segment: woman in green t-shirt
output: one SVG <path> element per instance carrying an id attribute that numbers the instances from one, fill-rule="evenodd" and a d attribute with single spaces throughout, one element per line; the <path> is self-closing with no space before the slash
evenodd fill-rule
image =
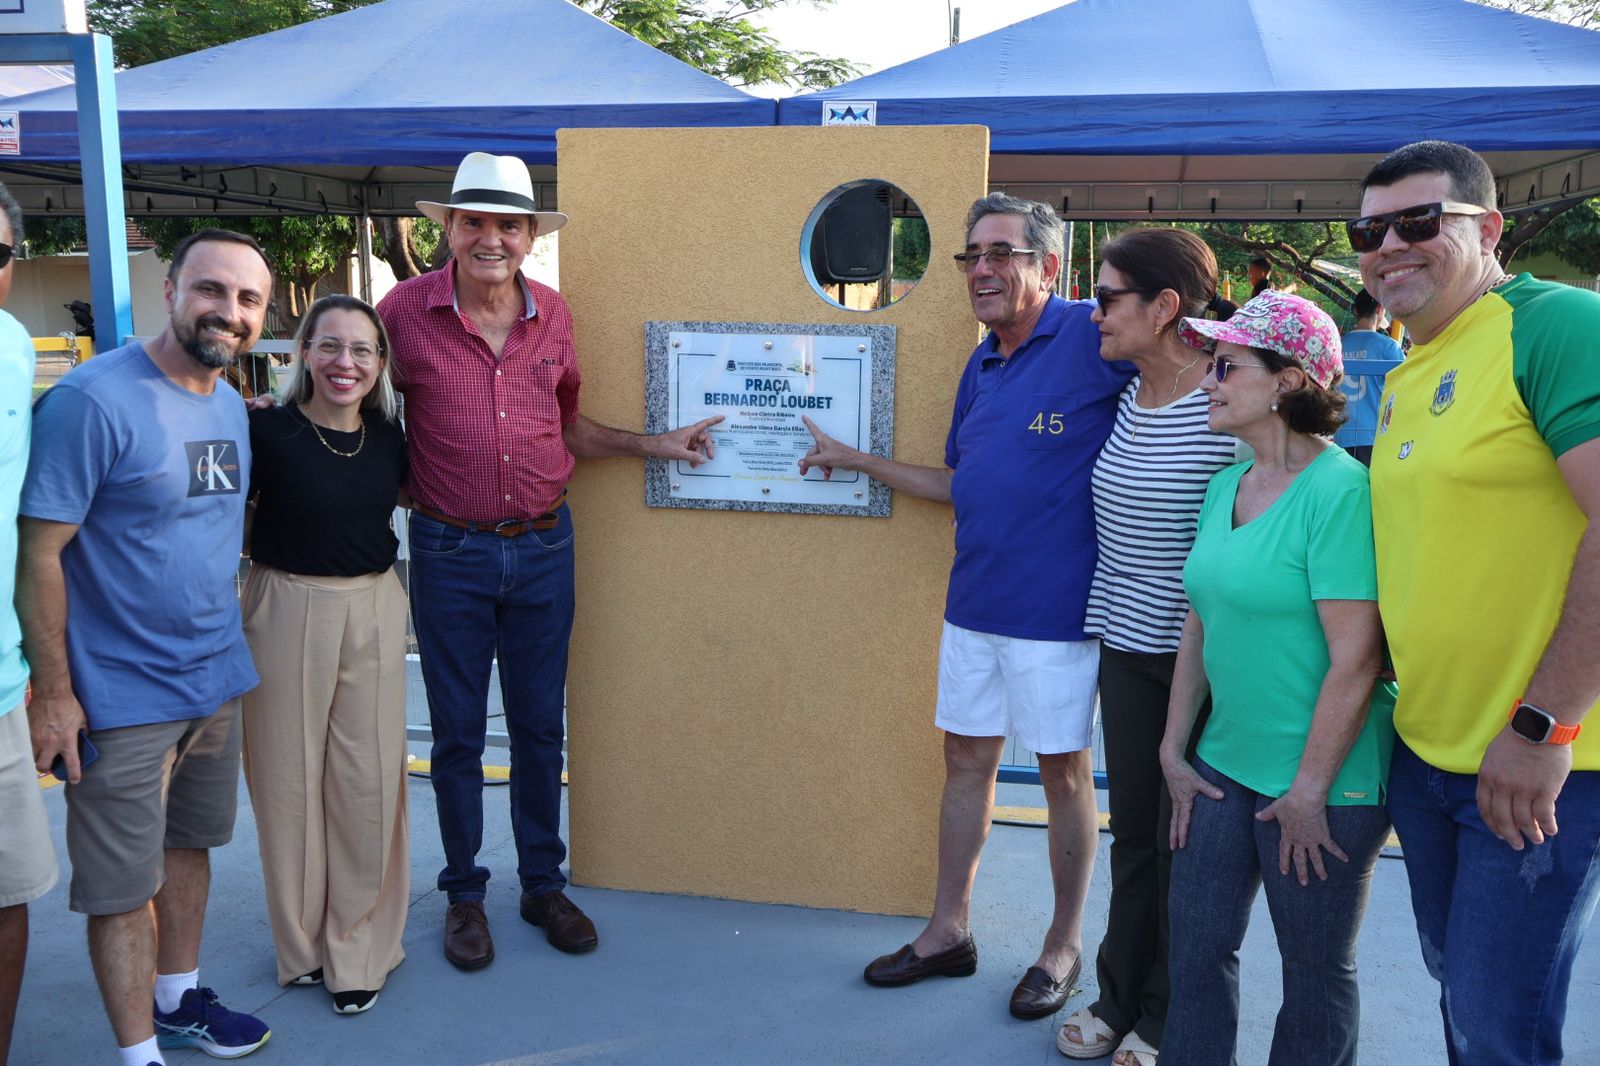
<path id="1" fill-rule="evenodd" d="M 1172 798 L 1171 984 L 1162 1066 L 1233 1062 L 1238 1012 L 1237 957 L 1257 890 L 1264 884 L 1283 962 L 1283 995 L 1269 1063 L 1354 1066 L 1359 1023 L 1354 946 L 1377 856 L 1389 830 L 1382 792 L 1393 735 L 1387 686 L 1374 697 L 1382 644 L 1366 469 L 1326 439 L 1344 419 L 1339 335 L 1330 317 L 1304 299 L 1270 290 L 1250 300 L 1226 323 L 1186 318 L 1179 329 L 1186 342 L 1215 352 L 1202 388 L 1211 398 L 1209 426 L 1249 443 L 1256 458 L 1219 471 L 1209 486 L 1183 579 L 1192 607 L 1181 636 L 1161 757 Z M 1184 757 L 1197 712 L 1209 694 L 1213 706 L 1192 764 Z"/>

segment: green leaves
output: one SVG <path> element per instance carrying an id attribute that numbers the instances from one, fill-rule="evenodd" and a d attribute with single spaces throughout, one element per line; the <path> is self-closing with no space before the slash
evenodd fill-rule
<path id="1" fill-rule="evenodd" d="M 749 17 L 784 5 L 792 0 L 717 0 L 709 3 L 686 0 L 574 0 L 578 5 L 663 52 L 737 86 L 778 83 L 794 89 L 824 89 L 856 76 L 860 69 L 844 59 L 821 57 L 808 51 L 783 49 L 769 33 L 751 21 Z M 807 0 L 813 7 L 825 7 L 832 0 Z"/>
<path id="2" fill-rule="evenodd" d="M 89 0 L 88 11 L 91 29 L 112 37 L 119 66 L 138 66 L 269 32 L 367 5 L 375 0 L 181 0 Z"/>
<path id="3" fill-rule="evenodd" d="M 1584 28 L 1600 29 L 1600 0 L 1475 0 L 1475 2 L 1521 14 L 1532 15 Z"/>
<path id="4" fill-rule="evenodd" d="M 1529 257 L 1549 254 L 1557 257 L 1580 273 L 1591 276 L 1600 275 L 1600 197 L 1584 201 L 1563 210 L 1550 210 L 1547 217 L 1540 217 L 1540 213 L 1518 218 L 1501 244 L 1515 249 L 1517 257 Z M 1508 257 L 1508 269 L 1515 269 L 1515 258 Z M 1533 236 L 1523 237 L 1524 227 L 1528 227 Z"/>

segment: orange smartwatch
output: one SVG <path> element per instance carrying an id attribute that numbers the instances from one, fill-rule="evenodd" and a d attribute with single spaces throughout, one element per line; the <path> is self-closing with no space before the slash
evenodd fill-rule
<path id="1" fill-rule="evenodd" d="M 1519 698 L 1514 703 L 1509 718 L 1512 730 L 1525 741 L 1531 744 L 1567 745 L 1573 742 L 1581 732 L 1582 724 L 1568 726 L 1560 724 L 1550 713 Z"/>

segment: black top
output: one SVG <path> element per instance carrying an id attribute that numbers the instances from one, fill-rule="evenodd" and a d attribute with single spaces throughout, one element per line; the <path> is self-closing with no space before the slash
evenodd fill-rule
<path id="1" fill-rule="evenodd" d="M 251 492 L 257 498 L 250 548 L 253 560 L 290 573 L 324 576 L 355 576 L 388 570 L 395 560 L 399 543 L 389 523 L 408 468 L 403 430 L 397 422 L 386 421 L 378 410 L 363 411 L 367 439 L 354 456 L 335 455 L 321 440 L 298 405 L 284 405 L 250 412 L 250 435 L 252 451 Z M 344 432 L 318 427 L 327 444 L 342 453 L 353 452 L 361 441 L 360 431 Z"/>

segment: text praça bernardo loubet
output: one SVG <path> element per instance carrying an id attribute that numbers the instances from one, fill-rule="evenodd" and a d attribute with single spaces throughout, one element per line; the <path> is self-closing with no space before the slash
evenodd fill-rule
<path id="1" fill-rule="evenodd" d="M 777 408 L 815 410 L 831 410 L 833 397 L 793 393 L 790 380 L 785 378 L 747 378 L 743 382 L 743 393 L 704 392 L 704 404 L 708 407 Z"/>

